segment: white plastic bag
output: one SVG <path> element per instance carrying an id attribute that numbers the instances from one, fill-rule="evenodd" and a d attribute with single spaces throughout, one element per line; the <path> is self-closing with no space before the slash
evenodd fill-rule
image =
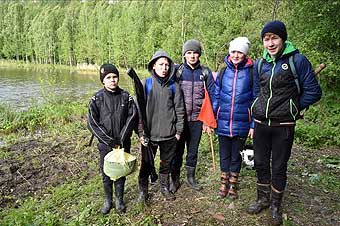
<path id="1" fill-rule="evenodd" d="M 124 151 L 123 147 L 122 149 L 114 149 L 110 152 L 104 157 L 104 161 L 103 170 L 105 174 L 115 181 L 121 177 L 126 176 L 130 174 L 135 171 L 136 165 L 136 157 L 128 153 L 124 152 Z"/>

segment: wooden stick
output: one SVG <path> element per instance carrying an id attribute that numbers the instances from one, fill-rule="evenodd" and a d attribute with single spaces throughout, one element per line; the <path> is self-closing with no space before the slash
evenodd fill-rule
<path id="1" fill-rule="evenodd" d="M 210 140 L 210 144 L 212 155 L 213 169 L 214 173 L 216 170 L 215 161 L 215 157 L 213 145 L 212 134 L 211 132 L 209 135 Z"/>
<path id="2" fill-rule="evenodd" d="M 322 63 L 314 70 L 314 71 L 316 75 L 320 73 L 325 67 L 326 69 L 326 64 Z"/>

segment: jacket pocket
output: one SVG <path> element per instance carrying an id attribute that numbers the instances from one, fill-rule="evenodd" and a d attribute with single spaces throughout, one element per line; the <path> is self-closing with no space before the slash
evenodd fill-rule
<path id="1" fill-rule="evenodd" d="M 290 113 L 294 120 L 298 119 L 297 118 L 298 113 L 299 115 L 299 111 L 296 105 L 292 99 L 290 99 L 289 104 L 290 109 Z"/>
<path id="2" fill-rule="evenodd" d="M 258 99 L 258 97 L 257 97 L 252 104 L 250 110 L 250 114 L 253 115 L 253 109 Z"/>

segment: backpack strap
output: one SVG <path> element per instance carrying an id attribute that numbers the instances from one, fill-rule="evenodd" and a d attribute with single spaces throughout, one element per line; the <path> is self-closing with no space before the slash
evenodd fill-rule
<path id="1" fill-rule="evenodd" d="M 294 77 L 294 81 L 295 81 L 297 87 L 298 93 L 299 94 L 301 93 L 300 86 L 299 82 L 298 77 L 294 63 L 294 55 L 289 56 L 289 60 L 288 58 L 290 68 L 292 73 Z"/>
<path id="2" fill-rule="evenodd" d="M 220 91 L 222 86 L 222 81 L 226 68 L 227 67 L 222 67 L 219 73 L 219 85 Z"/>
<path id="3" fill-rule="evenodd" d="M 263 63 L 263 58 L 260 58 L 258 64 L 257 63 L 257 68 L 258 76 L 262 75 L 261 74 Z"/>
<path id="4" fill-rule="evenodd" d="M 184 68 L 184 64 L 183 63 L 181 64 L 180 65 L 177 70 L 176 75 L 176 81 L 179 82 L 181 76 Z"/>
<path id="5" fill-rule="evenodd" d="M 146 77 L 145 84 L 145 91 L 146 99 L 147 99 L 151 91 L 152 85 L 152 77 L 148 77 L 147 79 Z"/>
<path id="6" fill-rule="evenodd" d="M 145 84 L 145 91 L 146 99 L 147 99 L 151 91 L 152 87 L 152 77 L 148 77 L 147 79 L 146 77 Z M 174 81 L 170 83 L 169 86 L 173 96 L 175 95 L 176 90 L 176 86 Z"/>

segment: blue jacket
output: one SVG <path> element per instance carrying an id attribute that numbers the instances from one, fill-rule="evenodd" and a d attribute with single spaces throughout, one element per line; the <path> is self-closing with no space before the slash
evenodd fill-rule
<path id="1" fill-rule="evenodd" d="M 222 84 L 220 84 L 220 74 L 216 76 L 215 89 L 212 102 L 214 112 L 217 119 L 217 126 L 216 133 L 219 135 L 232 137 L 236 136 L 247 137 L 250 126 L 253 127 L 252 119 L 250 113 L 250 107 L 255 95 L 253 91 L 253 81 L 251 70 L 253 70 L 253 63 L 251 59 L 247 58 L 236 67 L 234 65 L 231 61 L 229 55 L 225 57 L 226 69 L 222 78 Z"/>
<path id="2" fill-rule="evenodd" d="M 315 75 L 311 64 L 305 56 L 299 53 L 299 51 L 290 42 L 286 40 L 283 52 L 278 58 L 272 59 L 266 49 L 263 54 L 263 62 L 262 69 L 259 76 L 257 70 L 254 71 L 255 84 L 254 88 L 256 92 L 257 97 L 252 106 L 252 114 L 254 119 L 267 122 L 270 126 L 271 122 L 284 123 L 294 122 L 299 118 L 301 110 L 308 108 L 308 106 L 316 102 L 321 98 L 322 92 Z M 288 59 L 290 55 L 294 55 L 294 64 L 298 77 L 299 85 L 301 92 L 299 95 L 294 77 L 289 66 Z M 258 60 L 255 65 L 257 69 Z"/>

